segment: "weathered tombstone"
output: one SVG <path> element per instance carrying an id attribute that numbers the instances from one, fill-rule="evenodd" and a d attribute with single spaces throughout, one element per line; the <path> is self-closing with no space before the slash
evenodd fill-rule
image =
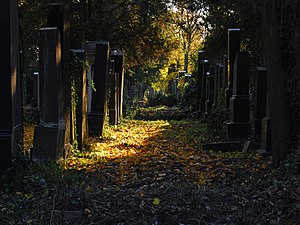
<path id="1" fill-rule="evenodd" d="M 261 124 L 261 143 L 260 148 L 258 151 L 263 154 L 270 152 L 272 150 L 271 137 L 271 128 L 270 117 L 270 113 L 268 97 L 267 95 L 266 110 L 265 117 L 262 119 Z"/>
<path id="2" fill-rule="evenodd" d="M 233 81 L 233 94 L 230 100 L 230 122 L 226 124 L 227 132 L 227 136 L 229 140 L 233 140 L 245 138 L 249 136 L 251 127 L 250 122 L 250 116 L 249 93 L 249 59 L 247 53 L 242 52 L 237 54 L 234 66 Z"/>
<path id="3" fill-rule="evenodd" d="M 39 31 L 39 66 L 41 98 L 40 121 L 34 132 L 34 146 L 32 156 L 33 160 L 42 161 L 56 161 L 61 159 L 64 153 L 64 138 L 65 128 L 63 115 L 64 103 L 63 94 L 61 58 L 61 51 L 59 31 L 55 26 L 50 28 L 41 28 Z"/>
<path id="4" fill-rule="evenodd" d="M 169 94 L 176 95 L 176 79 L 175 81 L 176 77 L 175 79 L 174 76 L 170 75 L 174 78 L 172 78 L 168 83 L 168 88 L 167 93 Z M 168 69 L 168 75 L 176 73 L 177 70 L 176 65 L 177 64 L 171 64 Z"/>
<path id="5" fill-rule="evenodd" d="M 119 87 L 118 82 L 117 74 L 115 71 L 115 64 L 114 60 L 111 60 L 111 67 L 109 75 L 110 92 L 109 99 L 109 123 L 112 125 L 117 125 L 118 123 L 118 85 Z"/>
<path id="6" fill-rule="evenodd" d="M 85 56 L 85 49 L 71 49 L 71 66 L 72 64 L 71 70 L 72 81 L 73 79 L 76 91 L 76 98 L 71 101 L 76 102 L 76 130 L 78 146 L 78 150 L 82 150 L 83 144 L 88 136 L 88 129 L 87 125 L 88 123 L 87 119 L 88 110 L 87 87 L 87 74 L 86 69 L 84 64 Z"/>
<path id="7" fill-rule="evenodd" d="M 219 86 L 220 82 L 220 77 L 219 79 L 220 75 L 219 64 L 216 64 L 214 67 L 215 72 L 214 75 L 214 79 L 213 94 L 214 92 L 213 97 L 212 112 L 215 112 L 217 110 L 218 104 L 218 100 L 220 88 Z"/>
<path id="8" fill-rule="evenodd" d="M 198 53 L 198 72 L 196 80 L 197 84 L 197 97 L 196 110 L 199 111 L 201 110 L 201 96 L 203 87 L 202 86 L 202 82 L 204 74 L 203 75 L 204 69 L 203 71 L 204 63 L 204 58 L 203 58 L 205 51 L 201 50 Z"/>
<path id="9" fill-rule="evenodd" d="M 57 27 L 60 33 L 61 47 L 62 63 L 61 61 L 62 67 L 63 85 L 64 107 L 64 117 L 66 130 L 65 131 L 65 144 L 66 154 L 68 154 L 70 150 L 70 145 L 72 144 L 74 137 L 74 124 L 73 117 L 71 109 L 71 88 L 70 65 L 69 67 L 70 59 L 70 14 L 68 6 L 62 3 L 52 3 L 47 6 L 48 8 L 47 27 Z"/>
<path id="10" fill-rule="evenodd" d="M 19 41 L 18 30 L 18 15 L 17 0 L 2 0 L 0 3 L 1 12 L 0 17 L 0 23 L 2 32 L 0 36 L 0 51 L 2 56 L 0 62 L 1 75 L 0 90 L 0 101 L 3 106 L 0 111 L 0 155 L 1 153 L 0 162 L 0 173 L 4 172 L 11 165 L 12 155 L 18 148 L 22 148 L 22 112 L 21 89 L 21 77 L 18 68 L 18 46 Z"/>
<path id="11" fill-rule="evenodd" d="M 201 98 L 200 101 L 200 113 L 205 113 L 206 100 L 208 99 L 206 99 L 207 93 L 207 86 L 206 82 L 207 78 L 207 73 L 209 73 L 209 61 L 207 60 L 203 60 L 203 65 L 202 69 L 203 69 L 202 75 L 203 73 L 202 82 Z"/>
<path id="12" fill-rule="evenodd" d="M 216 91 L 217 95 L 216 100 L 217 98 L 217 104 L 219 107 L 223 107 L 224 99 L 224 89 L 225 91 L 223 84 L 224 86 L 224 66 L 223 64 L 219 64 L 217 69 L 218 69 L 217 75 L 218 73 L 217 85 L 217 89 Z"/>
<path id="13" fill-rule="evenodd" d="M 206 97 L 205 110 L 205 114 L 206 116 L 210 114 L 212 111 L 212 107 L 214 99 L 214 85 L 215 79 L 214 81 L 215 73 L 215 67 L 211 65 L 209 68 L 209 72 L 206 73 Z"/>
<path id="14" fill-rule="evenodd" d="M 225 91 L 227 89 L 228 81 L 228 56 L 226 55 L 224 55 L 223 60 L 223 79 L 222 79 L 223 81 L 222 86 Z"/>
<path id="15" fill-rule="evenodd" d="M 91 98 L 90 106 L 90 110 L 88 116 L 88 120 L 89 134 L 94 136 L 97 135 L 102 135 L 103 133 L 108 108 L 107 103 L 108 97 L 108 83 L 109 73 L 108 69 L 109 65 L 109 42 L 105 41 L 98 41 L 96 42 L 91 42 L 87 43 L 88 55 L 88 60 L 92 63 L 93 59 L 92 55 L 94 54 L 94 72 L 91 72 L 92 77 L 89 78 L 93 80 L 94 89 L 89 97 Z"/>
<path id="16" fill-rule="evenodd" d="M 39 86 L 39 72 L 34 72 L 32 75 L 32 97 L 31 104 L 33 107 L 37 107 L 39 109 L 40 105 L 39 107 L 39 96 L 40 98 L 39 93 L 40 93 Z"/>
<path id="17" fill-rule="evenodd" d="M 240 29 L 238 28 L 230 28 L 232 29 L 228 29 L 228 83 L 226 91 L 225 89 L 226 101 L 226 107 L 229 108 L 230 104 L 230 98 L 232 97 L 233 91 L 233 73 L 235 60 L 238 53 L 240 49 Z"/>
<path id="18" fill-rule="evenodd" d="M 262 126 L 262 119 L 266 116 L 267 98 L 267 71 L 266 67 L 257 67 L 256 80 L 256 99 L 255 118 L 255 122 L 254 120 L 255 126 L 255 135 L 260 138 L 261 134 Z"/>
<path id="19" fill-rule="evenodd" d="M 124 79 L 124 53 L 121 51 L 116 50 L 111 52 L 111 59 L 114 60 L 114 67 L 116 75 L 117 87 L 117 111 L 118 109 L 117 118 L 117 123 L 119 123 L 121 116 L 122 118 L 123 112 L 123 107 Z"/>

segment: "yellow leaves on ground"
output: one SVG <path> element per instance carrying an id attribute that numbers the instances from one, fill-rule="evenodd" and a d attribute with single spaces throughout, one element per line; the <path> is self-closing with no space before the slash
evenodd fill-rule
<path id="1" fill-rule="evenodd" d="M 68 158 L 65 165 L 65 169 L 71 169 L 91 171 L 100 171 L 119 185 L 125 185 L 143 182 L 166 182 L 183 179 L 191 181 L 201 186 L 211 184 L 228 184 L 232 182 L 232 179 L 241 179 L 243 184 L 250 182 L 254 179 L 255 175 L 268 167 L 270 160 L 266 160 L 254 154 L 236 153 L 227 153 L 199 150 L 199 144 L 195 139 L 199 139 L 201 132 L 193 130 L 195 121 L 172 121 L 168 122 L 163 120 L 151 121 L 125 120 L 119 127 L 110 127 L 104 136 L 90 139 L 86 150 L 82 152 L 78 151 L 74 151 L 74 155 Z M 30 149 L 33 136 L 33 127 L 25 127 L 25 148 Z M 91 191 L 88 187 L 86 191 Z"/>
<path id="2" fill-rule="evenodd" d="M 158 198 L 154 198 L 152 203 L 154 204 L 152 205 L 159 205 L 160 203 L 160 199 Z"/>
<path id="3" fill-rule="evenodd" d="M 89 141 L 88 151 L 85 151 L 79 158 L 76 154 L 67 160 L 66 169 L 83 169 L 89 171 L 102 170 L 120 185 L 126 185 L 145 180 L 149 182 L 166 181 L 182 179 L 193 181 L 199 185 L 204 185 L 221 182 L 230 183 L 230 179 L 242 176 L 243 182 L 252 176 L 246 177 L 250 174 L 254 174 L 263 169 L 268 165 L 269 161 L 263 160 L 256 155 L 248 155 L 244 153 L 226 153 L 209 151 L 205 152 L 200 150 L 196 143 L 188 134 L 191 134 L 190 128 L 194 121 L 143 121 L 127 120 L 119 128 L 111 128 L 110 136 L 105 136 L 101 139 L 95 138 Z"/>

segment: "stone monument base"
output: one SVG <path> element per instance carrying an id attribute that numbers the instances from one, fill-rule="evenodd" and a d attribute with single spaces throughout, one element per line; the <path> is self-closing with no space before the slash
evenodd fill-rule
<path id="1" fill-rule="evenodd" d="M 104 115 L 99 113 L 94 112 L 90 112 L 88 115 L 88 119 L 89 135 L 94 136 L 101 135 L 103 134 L 104 126 Z"/>
<path id="2" fill-rule="evenodd" d="M 249 122 L 230 122 L 226 124 L 226 130 L 227 136 L 229 140 L 239 140 L 245 138 L 247 138 L 250 134 L 251 127 L 251 123 Z"/>
<path id="3" fill-rule="evenodd" d="M 34 136 L 34 146 L 32 154 L 32 159 L 36 161 L 56 161 L 61 160 L 64 154 L 64 139 L 65 129 L 57 126 L 49 127 L 39 125 L 35 127 Z"/>

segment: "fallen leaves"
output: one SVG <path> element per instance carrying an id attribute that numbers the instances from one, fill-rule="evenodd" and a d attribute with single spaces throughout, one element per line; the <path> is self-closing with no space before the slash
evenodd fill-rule
<path id="1" fill-rule="evenodd" d="M 67 224 L 71 217 L 74 223 L 87 225 L 98 224 L 204 224 L 272 224 L 276 219 L 280 222 L 284 221 L 288 224 L 293 224 L 299 210 L 299 183 L 280 183 L 265 185 L 263 181 L 267 180 L 270 160 L 255 154 L 250 154 L 235 152 L 226 153 L 200 150 L 199 142 L 206 134 L 206 130 L 203 124 L 197 128 L 197 121 L 143 121 L 127 120 L 117 127 L 111 127 L 102 138 L 97 137 L 89 140 L 86 150 L 81 152 L 74 150 L 74 154 L 66 162 L 63 168 L 40 164 L 33 164 L 33 169 L 21 177 L 18 185 L 12 185 L 5 192 L 1 192 L 0 201 L 0 223 L 7 224 L 49 224 L 51 211 L 61 216 L 60 224 Z M 270 212 L 277 212 L 275 217 Z"/>

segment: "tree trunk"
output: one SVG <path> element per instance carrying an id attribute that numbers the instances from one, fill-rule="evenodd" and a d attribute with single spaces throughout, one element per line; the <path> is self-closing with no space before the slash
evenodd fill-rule
<path id="1" fill-rule="evenodd" d="M 276 168 L 287 157 L 288 147 L 290 132 L 290 119 L 288 109 L 288 103 L 287 94 L 285 90 L 285 79 L 286 75 L 285 73 L 281 51 L 281 44 L 278 30 L 279 22 L 278 17 L 279 19 L 277 4 L 277 0 L 264 0 L 264 12 L 263 14 L 265 30 L 265 48 L 268 77 L 268 86 L 270 110 L 271 118 L 272 140 L 273 164 Z"/>

